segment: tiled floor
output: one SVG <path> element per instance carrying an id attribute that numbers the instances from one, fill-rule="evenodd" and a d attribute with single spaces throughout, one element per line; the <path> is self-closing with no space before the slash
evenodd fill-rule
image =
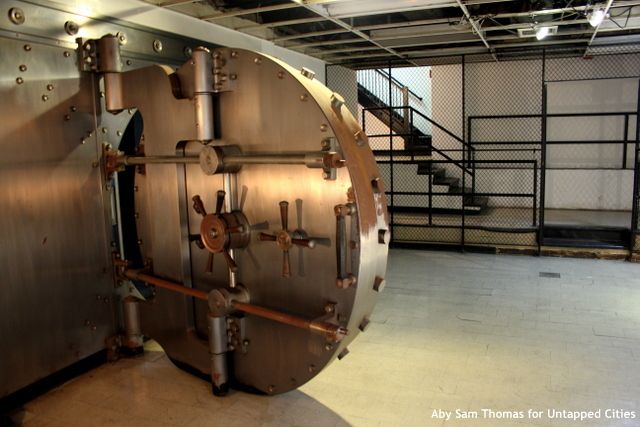
<path id="1" fill-rule="evenodd" d="M 269 425 L 326 426 L 451 426 L 640 426 L 640 265 L 615 261 L 397 250 L 391 252 L 387 284 L 370 329 L 351 346 L 351 353 L 297 391 L 274 397 L 254 396 L 236 392 L 223 399 L 211 397 L 208 384 L 173 367 L 160 351 L 148 350 L 144 357 L 105 365 L 27 404 L 15 419 L 34 426 L 136 425 L 235 426 Z M 601 410 L 601 418 L 581 422 L 568 419 L 547 419 L 546 409 L 590 411 Z M 477 411 L 479 419 L 446 421 L 432 417 L 435 411 Z M 523 411 L 524 419 L 483 418 L 482 408 L 497 411 Z M 636 411 L 633 419 L 606 419 L 605 409 Z M 540 419 L 528 418 L 528 409 L 544 411 Z M 540 277 L 540 273 L 559 273 L 560 277 Z"/>

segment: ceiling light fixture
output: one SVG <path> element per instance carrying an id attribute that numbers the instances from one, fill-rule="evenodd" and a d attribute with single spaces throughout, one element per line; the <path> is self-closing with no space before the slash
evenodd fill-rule
<path id="1" fill-rule="evenodd" d="M 538 27 L 535 34 L 537 40 L 541 40 L 545 38 L 549 33 L 550 31 L 549 27 Z"/>
<path id="2" fill-rule="evenodd" d="M 606 16 L 604 9 L 599 7 L 600 8 L 595 8 L 588 16 L 588 18 L 589 22 L 592 27 L 596 27 L 600 25 L 602 23 Z"/>

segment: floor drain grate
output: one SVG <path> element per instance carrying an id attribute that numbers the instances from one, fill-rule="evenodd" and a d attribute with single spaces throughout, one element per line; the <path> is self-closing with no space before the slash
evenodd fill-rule
<path id="1" fill-rule="evenodd" d="M 560 273 L 548 272 L 539 272 L 539 277 L 544 278 L 561 278 L 561 277 Z"/>

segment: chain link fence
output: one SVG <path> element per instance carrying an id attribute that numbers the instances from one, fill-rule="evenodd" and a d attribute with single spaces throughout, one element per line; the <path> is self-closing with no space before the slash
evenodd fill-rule
<path id="1" fill-rule="evenodd" d="M 515 246 L 537 249 L 544 243 L 543 226 L 560 218 L 579 226 L 592 211 L 616 213 L 616 221 L 636 232 L 640 219 L 635 213 L 640 206 L 638 174 L 636 121 L 638 113 L 638 84 L 640 73 L 640 53 L 627 46 L 600 46 L 590 49 L 588 57 L 577 56 L 575 50 L 531 51 L 524 57 L 503 55 L 496 61 L 487 54 L 414 59 L 410 67 L 398 60 L 327 66 L 327 85 L 344 96 L 347 104 L 368 136 L 386 185 L 393 230 L 393 243 L 418 243 L 491 246 Z"/>

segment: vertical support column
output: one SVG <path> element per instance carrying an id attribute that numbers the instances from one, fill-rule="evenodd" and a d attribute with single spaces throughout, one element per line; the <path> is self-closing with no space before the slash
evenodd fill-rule
<path id="1" fill-rule="evenodd" d="M 143 337 L 141 332 L 139 306 L 140 300 L 131 296 L 129 296 L 123 299 L 123 313 L 125 332 L 125 340 L 123 350 L 131 355 L 140 354 L 143 352 Z"/>
<path id="2" fill-rule="evenodd" d="M 227 363 L 227 337 L 226 318 L 223 316 L 215 316 L 210 313 L 208 317 L 209 343 L 209 349 L 211 361 L 211 373 L 212 391 L 215 396 L 222 396 L 226 395 L 229 389 Z"/>
<path id="3" fill-rule="evenodd" d="M 546 72 L 546 51 L 543 47 L 542 54 L 542 61 L 541 84 L 542 95 L 541 102 L 541 132 L 540 155 L 540 162 L 539 169 L 540 183 L 539 190 L 540 198 L 539 207 L 540 211 L 539 215 L 538 232 L 538 255 L 540 255 L 544 237 L 545 207 L 545 192 L 546 170 L 546 163 L 547 115 L 547 95 Z"/>
<path id="4" fill-rule="evenodd" d="M 542 101 L 541 130 L 541 151 L 540 174 L 540 208 L 538 236 L 538 252 L 541 253 L 541 247 L 544 242 L 544 229 L 545 207 L 545 191 L 546 169 L 546 163 L 547 119 L 547 85 L 543 84 Z"/>
<path id="5" fill-rule="evenodd" d="M 393 239 L 394 234 L 394 200 L 395 196 L 394 181 L 394 170 L 393 147 L 393 120 L 392 97 L 392 92 L 391 81 L 392 75 L 391 62 L 389 59 L 388 64 L 388 77 L 386 80 L 388 84 L 388 90 L 389 102 L 388 106 L 389 120 L 389 159 L 390 181 L 390 192 L 391 196 L 390 207 L 391 205 L 390 214 L 390 223 L 391 239 Z"/>
<path id="6" fill-rule="evenodd" d="M 629 245 L 629 251 L 633 252 L 638 231 L 639 204 L 640 202 L 640 174 L 638 160 L 639 162 L 640 138 L 640 79 L 638 82 L 637 107 L 636 115 L 635 138 L 635 146 L 633 160 L 634 164 L 633 185 L 632 212 L 630 240 Z"/>

